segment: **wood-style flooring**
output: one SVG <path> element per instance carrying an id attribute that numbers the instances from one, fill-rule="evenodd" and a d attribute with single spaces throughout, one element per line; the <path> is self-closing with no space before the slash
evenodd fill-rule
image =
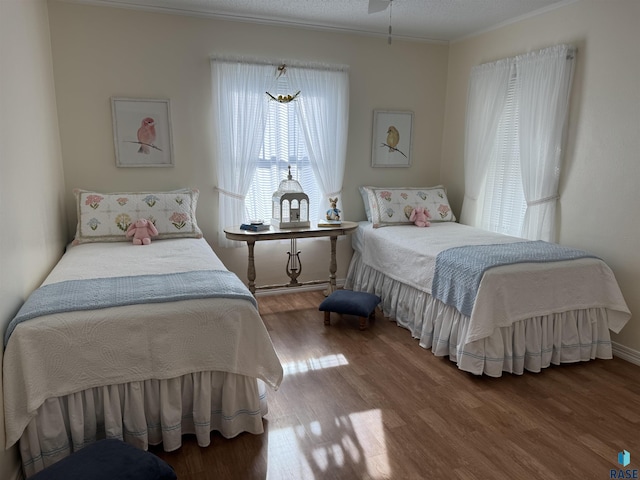
<path id="1" fill-rule="evenodd" d="M 279 391 L 269 391 L 269 412 L 264 421 L 264 435 L 243 434 L 228 440 L 213 432 L 210 447 L 198 448 L 193 436 L 185 436 L 182 449 L 167 454 L 159 446 L 150 449 L 174 467 L 180 480 L 255 479 L 284 480 L 329 479 L 449 479 L 487 480 L 542 479 L 610 479 L 612 471 L 640 469 L 640 367 L 618 359 L 557 366 L 520 376 L 506 374 L 499 378 L 479 377 L 460 371 L 448 358 L 438 358 L 418 345 L 408 332 L 377 312 L 367 331 L 358 330 L 358 317 L 332 315 L 332 326 L 323 326 L 323 313 L 316 309 L 324 297 L 320 291 L 258 297 L 261 313 L 286 372 Z M 631 453 L 631 463 L 624 468 L 617 463 L 617 454 L 624 449 Z"/>

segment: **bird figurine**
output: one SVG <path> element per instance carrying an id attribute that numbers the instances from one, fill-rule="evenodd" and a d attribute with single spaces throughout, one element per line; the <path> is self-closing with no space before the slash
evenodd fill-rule
<path id="1" fill-rule="evenodd" d="M 389 148 L 389 152 L 393 152 L 396 148 L 399 142 L 400 137 L 399 132 L 396 127 L 392 125 L 393 126 L 389 126 L 387 133 L 387 145 Z"/>
<path id="2" fill-rule="evenodd" d="M 140 144 L 139 153 L 150 154 L 150 148 L 153 144 L 156 138 L 155 124 L 155 120 L 151 117 L 147 117 L 142 120 L 141 125 L 137 132 L 137 137 Z"/>
<path id="3" fill-rule="evenodd" d="M 276 101 L 280 103 L 288 103 L 296 99 L 300 93 L 300 90 L 293 95 L 290 94 L 286 95 L 278 95 L 277 98 L 273 95 L 268 92 L 265 92 L 271 99 Z"/>

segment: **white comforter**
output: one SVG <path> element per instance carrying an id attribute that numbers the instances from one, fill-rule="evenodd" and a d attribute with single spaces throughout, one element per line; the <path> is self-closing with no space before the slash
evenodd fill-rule
<path id="1" fill-rule="evenodd" d="M 249 301 L 233 299 L 213 298 L 175 302 L 115 307 L 97 310 L 47 315 L 21 323 L 12 334 L 4 353 L 4 400 L 6 427 L 6 446 L 10 447 L 18 440 L 28 422 L 47 398 L 66 395 L 98 386 L 120 384 L 148 379 L 170 379 L 192 372 L 211 371 L 224 371 L 261 379 L 275 390 L 282 380 L 283 370 L 258 311 Z M 86 244 L 70 247 L 43 284 L 98 277 L 168 273 L 207 269 L 226 269 L 204 239 L 157 240 L 148 246 L 135 246 L 126 242 Z"/>
<path id="2" fill-rule="evenodd" d="M 618 333 L 631 316 L 612 271 L 602 260 L 590 258 L 576 260 L 536 264 L 524 263 L 499 267 L 488 270 L 480 283 L 464 344 L 488 337 L 499 327 L 509 326 L 518 321 L 537 316 L 589 308 L 607 308 L 609 329 Z M 431 227 L 419 228 L 412 225 L 387 227 L 375 229 L 367 222 L 362 222 L 353 240 L 354 248 L 361 253 L 363 263 L 393 279 L 413 287 L 430 295 L 437 254 L 445 249 L 466 245 L 496 244 L 522 241 L 523 239 L 493 233 L 456 223 L 433 223 Z"/>

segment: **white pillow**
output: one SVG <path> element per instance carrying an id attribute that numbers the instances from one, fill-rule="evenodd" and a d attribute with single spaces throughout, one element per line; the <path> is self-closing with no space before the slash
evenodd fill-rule
<path id="1" fill-rule="evenodd" d="M 367 221 L 371 222 L 372 221 L 371 212 L 368 195 L 368 189 L 373 188 L 375 187 L 370 187 L 362 186 L 358 188 L 360 189 L 359 190 L 363 200 Z"/>
<path id="2" fill-rule="evenodd" d="M 370 214 L 367 215 L 375 228 L 391 225 L 410 224 L 409 218 L 412 210 L 417 207 L 425 207 L 431 216 L 430 222 L 455 222 L 456 219 L 450 207 L 446 193 L 446 189 L 441 185 L 433 187 L 394 187 L 388 188 L 366 186 L 360 187 L 362 195 L 365 191 Z"/>
<path id="3" fill-rule="evenodd" d="M 197 224 L 195 215 L 199 193 L 198 189 L 184 189 L 168 192 L 100 193 L 75 189 L 78 223 L 73 244 L 100 242 L 131 241 L 125 234 L 130 224 L 140 218 L 146 218 L 156 225 L 159 234 L 152 239 L 182 238 L 187 237 L 202 238 L 202 233 Z"/>

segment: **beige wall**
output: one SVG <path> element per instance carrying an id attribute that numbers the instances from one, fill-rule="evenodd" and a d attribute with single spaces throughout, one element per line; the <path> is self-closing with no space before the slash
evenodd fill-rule
<path id="1" fill-rule="evenodd" d="M 574 44 L 578 49 L 571 102 L 567 144 L 561 177 L 558 227 L 560 243 L 590 250 L 600 256 L 612 267 L 634 317 L 619 335 L 613 335 L 614 342 L 640 352 L 640 256 L 636 249 L 640 236 L 640 109 L 640 56 L 637 49 L 640 44 L 640 3 L 636 0 L 582 0 L 559 9 L 451 45 L 450 49 L 441 179 L 448 187 L 455 212 L 460 212 L 464 192 L 463 169 L 465 113 L 468 77 L 472 66 L 561 43 Z"/>
<path id="2" fill-rule="evenodd" d="M 198 187 L 201 192 L 197 215 L 205 236 L 228 267 L 245 278 L 247 249 L 221 249 L 216 246 L 217 217 L 216 170 L 210 133 L 214 127 L 210 120 L 211 81 L 209 57 L 213 54 L 237 55 L 350 65 L 350 117 L 347 162 L 341 208 L 346 219 L 364 220 L 364 209 L 356 187 L 363 184 L 413 186 L 438 183 L 439 178 L 448 46 L 396 41 L 389 47 L 384 39 L 223 21 L 49 1 L 56 89 L 67 192 L 66 200 L 70 221 L 70 236 L 75 222 L 74 200 L 70 190 L 76 187 L 103 191 L 156 190 L 187 186 Z M 110 96 L 171 98 L 175 167 L 168 169 L 119 169 L 115 166 Z M 414 129 L 413 166 L 409 168 L 382 169 L 370 167 L 372 118 L 374 109 L 412 110 L 415 114 Z M 268 242 L 256 246 L 258 284 L 283 282 L 288 279 L 284 273 L 288 242 Z M 299 241 L 303 266 L 302 281 L 328 278 L 329 243 L 324 239 Z M 344 278 L 351 251 L 349 239 L 342 239 L 338 246 L 338 279 Z"/>
<path id="3" fill-rule="evenodd" d="M 0 232 L 0 326 L 2 333 L 28 294 L 39 285 L 62 254 L 67 237 L 66 220 L 63 195 L 64 185 L 53 81 L 51 50 L 46 4 L 40 0 L 0 0 L 0 224 L 4 226 Z M 0 413 L 0 479 L 17 478 L 20 470 L 16 448 L 4 451 L 4 420 Z M 3 397 L 0 392 L 0 411 Z"/>

